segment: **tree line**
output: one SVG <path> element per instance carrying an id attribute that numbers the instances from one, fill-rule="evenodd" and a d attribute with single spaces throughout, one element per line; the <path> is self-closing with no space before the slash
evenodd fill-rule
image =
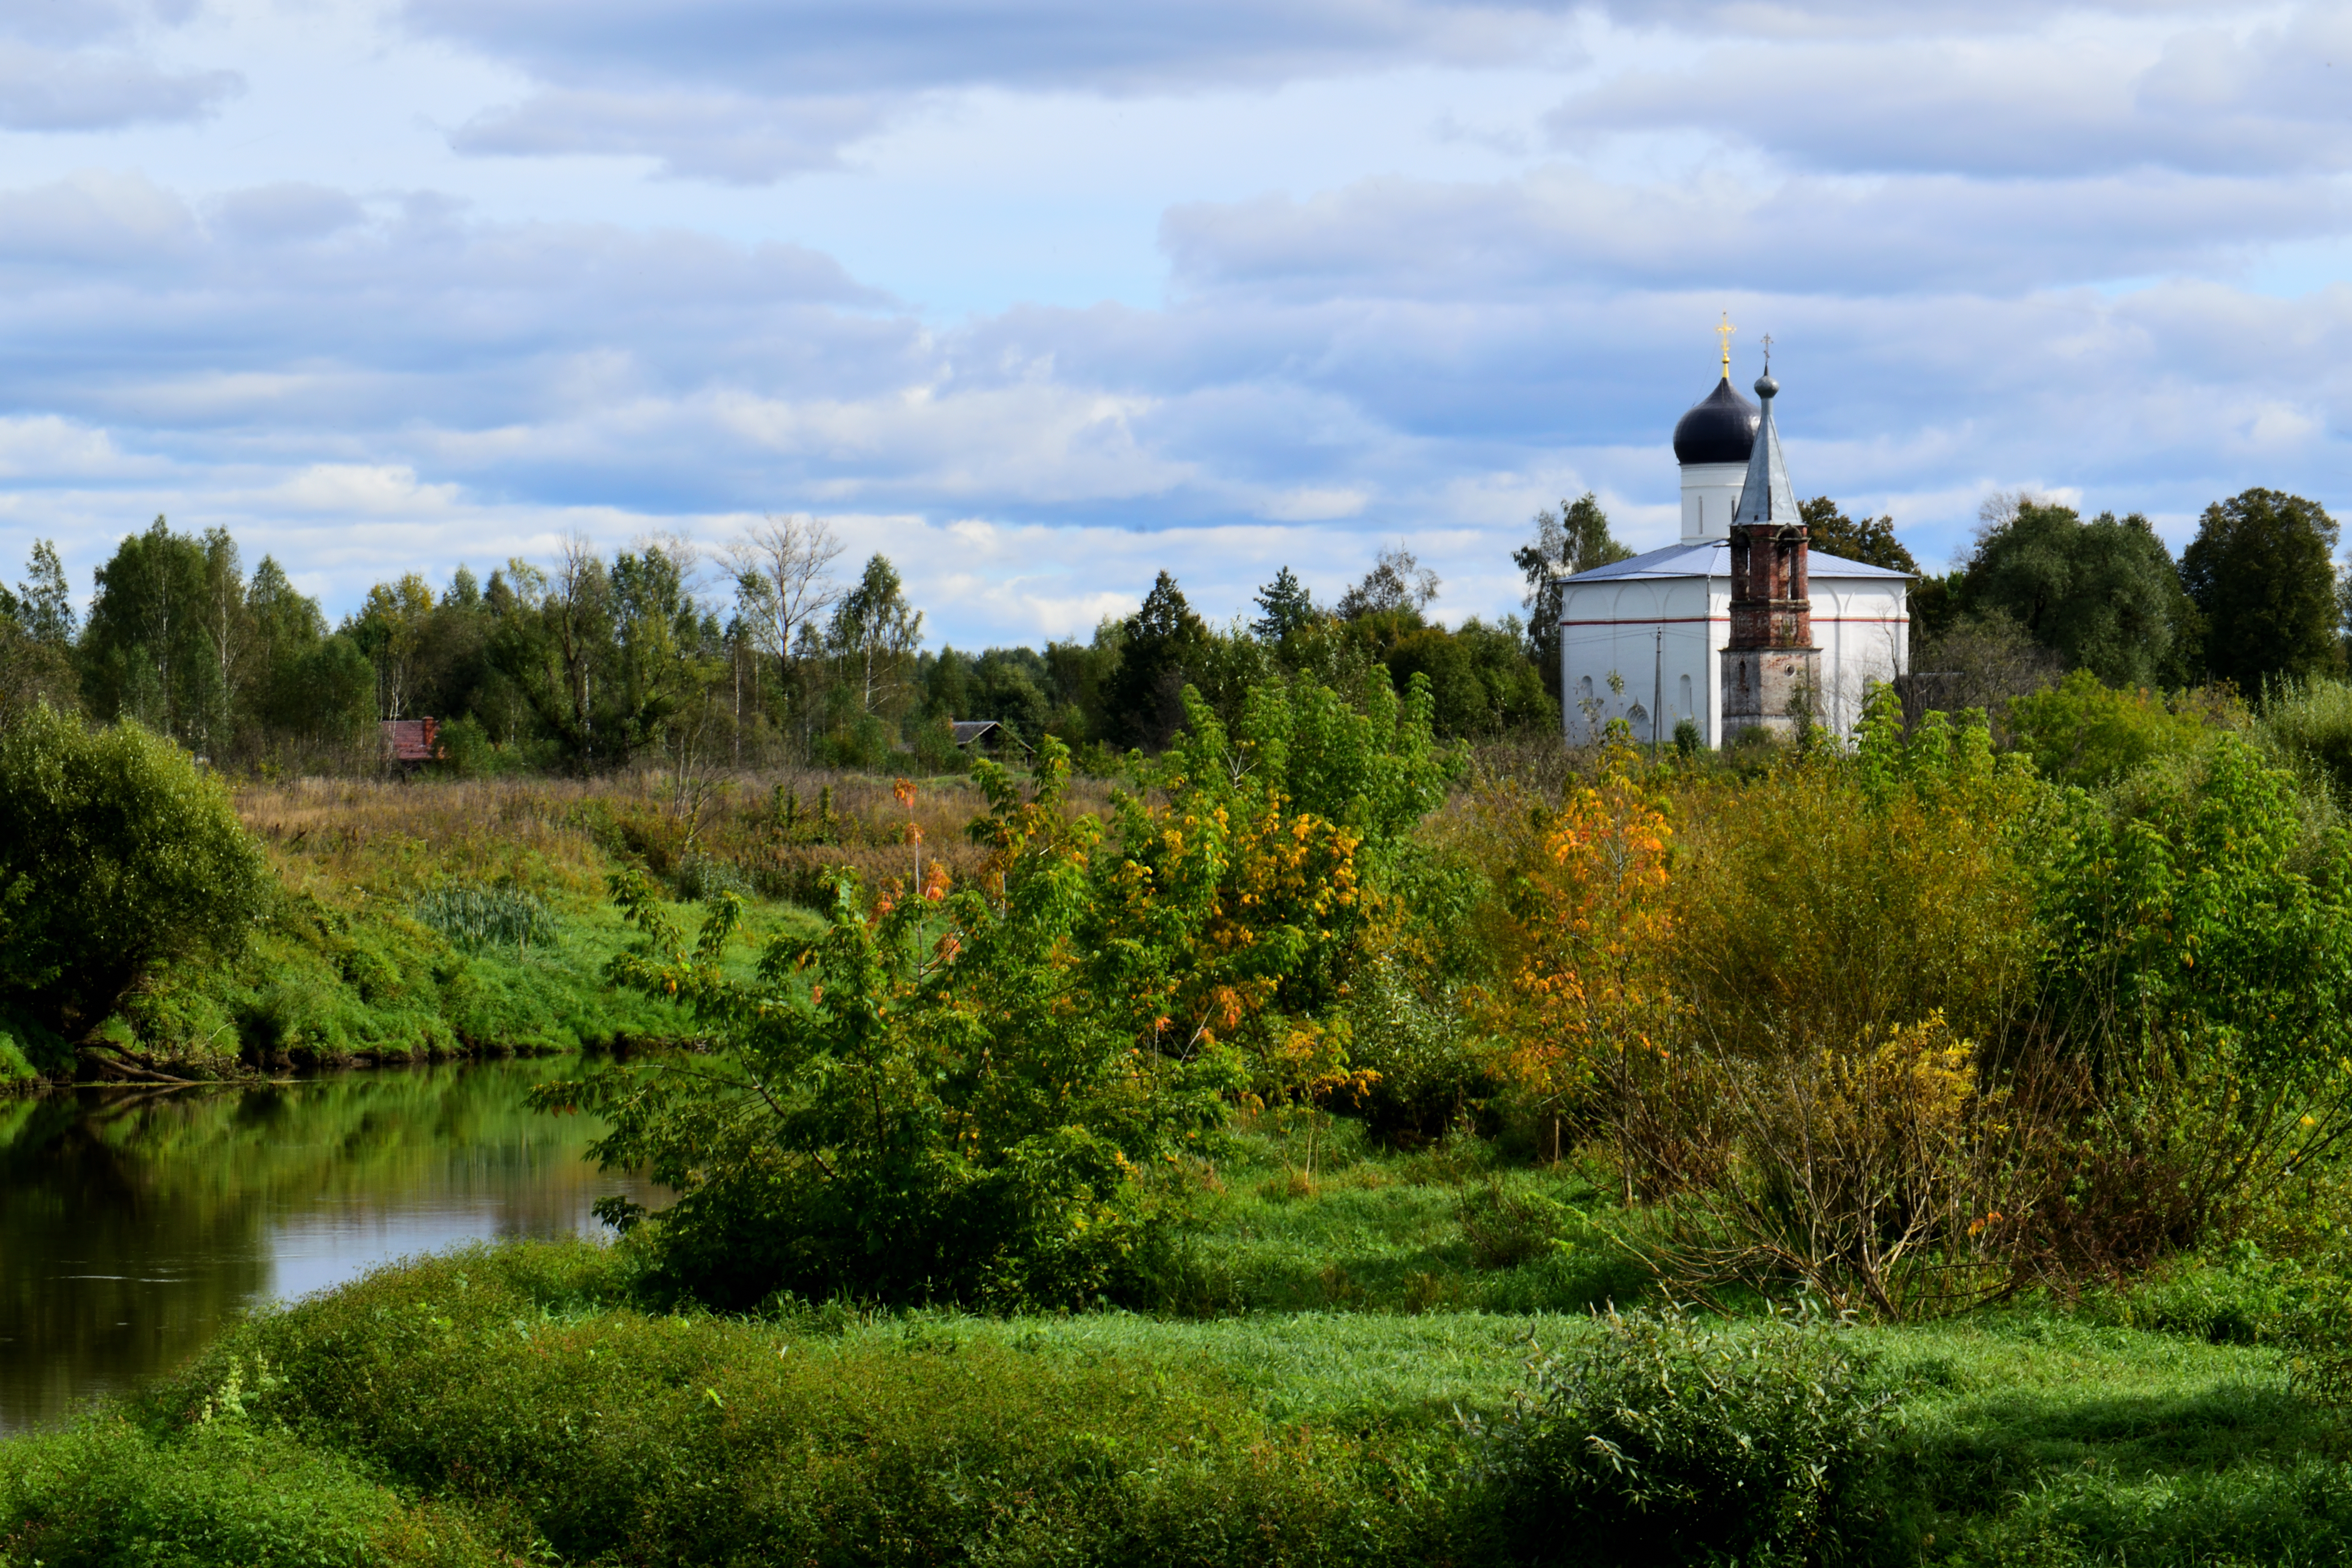
<path id="1" fill-rule="evenodd" d="M 530 768 L 586 774 L 657 757 L 686 769 L 713 765 L 960 766 L 953 721 L 996 721 L 1000 743 L 1019 752 L 1054 736 L 1084 760 L 1163 747 L 1184 720 L 1180 693 L 1189 685 L 1234 711 L 1253 684 L 1304 674 L 1352 691 L 1381 670 L 1397 689 L 1426 677 L 1447 737 L 1557 731 L 1556 567 L 1621 551 L 1590 496 L 1570 507 L 1572 539 L 1545 512 L 1528 582 L 1536 630 L 1516 615 L 1446 627 L 1430 615 L 1441 580 L 1400 544 L 1327 606 L 1286 566 L 1255 595 L 1253 614 L 1219 626 L 1202 616 L 1164 570 L 1134 615 L 1102 621 L 1088 638 L 972 651 L 923 647 L 923 620 L 892 561 L 878 552 L 849 574 L 839 535 L 821 519 L 772 517 L 715 551 L 677 536 L 650 536 L 609 555 L 575 538 L 548 563 L 512 559 L 483 578 L 463 564 L 438 586 L 415 572 L 373 584 L 357 608 L 334 624 L 271 555 L 248 569 L 227 530 L 178 532 L 161 516 L 100 565 L 84 615 L 50 541 L 39 541 L 15 591 L 0 585 L 0 711 L 42 700 L 104 722 L 128 718 L 220 764 L 313 770 L 376 765 L 380 721 L 434 717 L 446 762 L 465 772 Z"/>
<path id="2" fill-rule="evenodd" d="M 1286 565 L 1256 593 L 1250 614 L 1221 626 L 1202 616 L 1164 570 L 1134 615 L 1101 621 L 1089 637 L 975 651 L 922 647 L 923 619 L 892 562 L 877 552 L 851 576 L 835 531 L 811 517 L 772 517 L 715 551 L 677 536 L 651 536 L 608 556 L 573 539 L 551 562 L 509 561 L 482 580 L 463 565 L 438 587 L 415 572 L 377 584 L 335 625 L 268 555 L 248 571 L 229 531 L 176 532 L 160 517 L 99 567 L 85 616 L 50 542 L 37 542 L 16 590 L 0 585 L 0 710 L 42 699 L 103 721 L 128 717 L 223 763 L 307 769 L 374 766 L 379 721 L 433 716 L 450 766 L 593 773 L 657 755 L 679 765 L 958 766 L 952 721 L 992 719 L 1016 752 L 1054 736 L 1084 762 L 1170 742 L 1188 684 L 1229 717 L 1253 684 L 1299 675 L 1352 692 L 1378 669 L 1400 690 L 1418 675 L 1433 687 L 1436 732 L 1450 739 L 1558 732 L 1560 582 L 1630 554 L 1591 493 L 1536 514 L 1533 535 L 1512 557 L 1525 582 L 1524 614 L 1444 626 L 1430 614 L 1441 580 L 1400 544 L 1328 605 L 1319 604 Z M 1989 500 L 1969 555 L 1947 574 L 1923 572 L 1886 516 L 1853 518 L 1827 496 L 1802 503 L 1816 550 L 1913 574 L 1914 668 L 1944 680 L 1937 705 L 1990 706 L 2084 668 L 2109 685 L 2177 689 L 2219 681 L 2256 698 L 2271 684 L 2343 671 L 2349 602 L 2333 564 L 2337 525 L 2315 502 L 2265 489 L 2213 504 L 2178 563 L 2143 515 L 2095 515 L 2020 493 Z"/>

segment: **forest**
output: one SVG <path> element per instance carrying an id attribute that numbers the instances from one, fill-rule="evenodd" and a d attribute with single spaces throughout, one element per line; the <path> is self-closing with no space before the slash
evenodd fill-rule
<path id="1" fill-rule="evenodd" d="M 1913 678 L 1874 693 L 1856 733 L 1708 749 L 1562 731 L 1536 637 L 1557 573 L 1622 552 L 1590 497 L 1536 520 L 1524 623 L 1433 626 L 1434 580 L 1400 549 L 1327 610 L 1282 573 L 1246 623 L 1210 627 L 1164 575 L 1136 616 L 1044 653 L 929 654 L 886 561 L 815 611 L 779 560 L 828 544 L 814 524 L 773 524 L 765 567 L 740 553 L 722 616 L 670 543 L 415 597 L 415 638 L 397 654 L 361 613 L 331 633 L 267 561 L 236 583 L 236 624 L 308 630 L 216 639 L 181 610 L 137 623 L 121 553 L 79 623 L 35 572 L 14 598 L 11 699 L 0 717 L 0 1058 L 16 1076 L 194 1093 L 258 1072 L 514 1050 L 557 1057 L 531 1096 L 541 1115 L 587 1117 L 599 1168 L 652 1177 L 667 1201 L 604 1200 L 610 1245 L 505 1243 L 409 1262 L 247 1319 L 143 1389 L 0 1446 L 0 1562 L 2254 1563 L 2351 1557 L 2352 719 L 2332 520 L 2312 503 L 2259 489 L 2215 505 L 2177 563 L 2145 520 L 1997 498 L 1964 564 L 1919 584 Z M 414 777 L 367 752 L 378 719 L 432 710 L 466 739 Z M 1808 503 L 1819 547 L 1916 570 L 1888 523 Z M 346 668 L 341 735 L 269 671 Z M 123 550 L 184 574 L 234 549 L 157 528 Z M 979 715 L 1017 731 L 991 754 L 958 750 L 943 725 Z"/>

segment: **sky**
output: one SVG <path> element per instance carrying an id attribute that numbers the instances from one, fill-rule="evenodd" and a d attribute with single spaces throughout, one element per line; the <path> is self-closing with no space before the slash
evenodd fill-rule
<path id="1" fill-rule="evenodd" d="M 1231 618 L 1286 563 L 1326 602 L 1400 542 L 1440 573 L 1442 618 L 1514 612 L 1532 513 L 1591 489 L 1633 547 L 1669 543 L 1679 528 L 1672 424 L 1713 385 L 1723 313 L 1744 388 L 1769 332 L 1794 487 L 1894 521 L 1926 565 L 1964 554 L 1986 497 L 2019 489 L 2150 519 L 2178 551 L 2210 502 L 2262 485 L 2352 511 L 2352 6 L 1843 0 L 0 0 L 0 576 L 54 538 L 80 592 L 121 537 L 164 513 L 176 530 L 224 526 L 341 616 L 379 578 L 551 558 L 569 534 L 616 550 L 657 531 L 719 547 L 766 514 L 827 518 L 855 567 L 877 551 L 897 563 L 933 647 L 1039 644 L 1131 610 L 1164 567 L 1211 619 Z"/>

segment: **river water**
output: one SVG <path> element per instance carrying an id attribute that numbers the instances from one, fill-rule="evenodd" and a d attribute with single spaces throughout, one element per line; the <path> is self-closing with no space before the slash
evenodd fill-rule
<path id="1" fill-rule="evenodd" d="M 166 1091 L 90 1091 L 0 1103 L 0 1430 L 24 1427 L 178 1365 L 250 1305 L 331 1287 L 389 1259 L 480 1238 L 604 1234 L 589 1205 L 610 1192 L 654 1202 L 646 1183 L 598 1173 L 581 1152 L 597 1129 L 588 1117 L 539 1115 L 523 1103 L 531 1084 L 579 1070 L 572 1060 L 517 1060 L 352 1072 L 277 1085 Z"/>

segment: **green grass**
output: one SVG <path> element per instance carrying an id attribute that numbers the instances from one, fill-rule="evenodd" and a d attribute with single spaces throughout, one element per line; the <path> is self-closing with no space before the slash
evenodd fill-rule
<path id="1" fill-rule="evenodd" d="M 1607 1235 L 1619 1221 L 1601 1192 L 1571 1175 L 1496 1168 L 1482 1151 L 1384 1153 L 1341 1130 L 1295 1128 L 1259 1125 L 1219 1150 L 1199 1248 L 1229 1293 L 1217 1317 L 1100 1313 L 1004 1320 L 818 1303 L 771 1320 L 667 1314 L 639 1305 L 631 1254 L 579 1244 L 509 1244 L 414 1262 L 246 1323 L 150 1392 L 56 1431 L 0 1445 L 0 1562 L 555 1562 L 705 1563 L 1402 1563 L 1577 1561 L 1570 1542 L 1525 1556 L 1527 1520 L 1486 1470 L 1475 1423 L 1506 1414 L 1537 1361 L 1601 1330 L 1584 1306 L 1639 1292 Z M 1846 1527 L 1843 1562 L 2145 1565 L 2352 1562 L 2352 1424 L 2295 1391 L 2290 1350 L 2269 1342 L 2291 1297 L 2269 1266 L 2194 1270 L 2070 1308 L 2039 1301 L 1927 1327 L 1853 1329 L 1879 1384 L 1901 1394 L 1884 1458 Z M 1479 1205 L 1516 1198 L 1532 1244 Z M 1527 1244 L 1536 1254 L 1501 1268 L 1480 1265 Z"/>
<path id="2" fill-rule="evenodd" d="M 1122 1314 L 1005 1320 L 817 1309 L 783 1322 L 656 1315 L 632 1307 L 627 1258 L 582 1245 L 516 1244 L 412 1264 L 247 1324 L 135 1404 L 0 1448 L 0 1563 L 30 1542 L 49 1561 L 144 1561 L 113 1548 L 76 1558 L 54 1543 L 121 1513 L 184 1545 L 177 1562 L 359 1561 L 357 1556 L 239 1556 L 218 1532 L 247 1492 L 288 1520 L 307 1497 L 322 1540 L 373 1542 L 372 1562 L 454 1560 L 480 1547 L 582 1563 L 1465 1563 L 1504 1560 L 1494 1525 L 1506 1507 L 1479 1479 L 1477 1441 L 1457 1417 L 1501 1413 L 1536 1355 L 1595 1330 L 1582 1314 L 1297 1312 L 1186 1321 Z M 2128 1564 L 2339 1562 L 2352 1556 L 2352 1480 L 2343 1418 L 2289 1392 L 2283 1354 L 2019 1310 L 1939 1328 L 1858 1331 L 1904 1402 L 1855 1562 Z"/>
<path id="3" fill-rule="evenodd" d="M 1605 1193 L 1575 1173 L 1505 1167 L 1486 1143 L 1465 1138 L 1429 1153 L 1402 1154 L 1371 1144 L 1358 1123 L 1328 1118 L 1288 1123 L 1269 1116 L 1244 1123 L 1214 1162 L 1211 1194 L 1201 1203 L 1200 1283 L 1192 1287 L 1205 1306 L 1263 1311 L 1578 1311 L 1646 1299 L 1649 1276 L 1612 1234 L 1622 1217 Z"/>

